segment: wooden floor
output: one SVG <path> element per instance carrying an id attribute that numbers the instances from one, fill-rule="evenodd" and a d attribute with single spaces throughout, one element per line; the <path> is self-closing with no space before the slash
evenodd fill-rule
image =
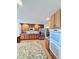
<path id="1" fill-rule="evenodd" d="M 50 49 L 49 48 L 49 52 L 52 58 L 53 59 L 57 59 Z"/>

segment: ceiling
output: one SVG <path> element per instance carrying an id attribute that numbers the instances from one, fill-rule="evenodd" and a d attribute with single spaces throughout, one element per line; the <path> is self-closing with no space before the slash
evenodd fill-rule
<path id="1" fill-rule="evenodd" d="M 61 7 L 61 0 L 20 0 L 23 4 L 21 7 L 18 3 L 17 6 L 17 17 L 18 21 L 26 22 L 30 22 L 33 23 L 31 22 L 40 23 L 44 23 L 45 24 L 47 22 L 46 19 L 49 15 L 49 14 L 52 15 L 56 12 L 55 11 Z"/>

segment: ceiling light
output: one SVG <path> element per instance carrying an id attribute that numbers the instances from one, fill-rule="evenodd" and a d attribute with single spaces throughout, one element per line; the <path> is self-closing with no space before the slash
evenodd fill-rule
<path id="1" fill-rule="evenodd" d="M 51 16 L 50 17 L 50 13 L 49 11 L 48 17 L 46 19 L 47 21 L 50 20 Z"/>
<path id="2" fill-rule="evenodd" d="M 17 4 L 21 6 L 23 6 L 23 4 L 21 0 L 17 0 Z"/>
<path id="3" fill-rule="evenodd" d="M 47 21 L 50 20 L 50 17 L 47 17 L 46 19 Z"/>

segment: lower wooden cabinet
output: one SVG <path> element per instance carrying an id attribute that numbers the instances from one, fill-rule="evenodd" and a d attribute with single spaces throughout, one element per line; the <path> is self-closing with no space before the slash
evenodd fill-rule
<path id="1" fill-rule="evenodd" d="M 23 40 L 30 40 L 39 39 L 39 34 L 32 34 L 24 35 L 26 34 L 21 34 L 20 39 Z"/>

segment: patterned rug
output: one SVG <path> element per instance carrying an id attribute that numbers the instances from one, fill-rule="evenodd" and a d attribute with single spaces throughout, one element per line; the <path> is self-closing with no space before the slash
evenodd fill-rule
<path id="1" fill-rule="evenodd" d="M 32 41 L 34 42 L 30 41 L 28 41 L 21 43 L 17 44 L 17 59 L 48 59 L 46 54 L 43 48 L 42 47 L 41 42 L 37 41 Z"/>

